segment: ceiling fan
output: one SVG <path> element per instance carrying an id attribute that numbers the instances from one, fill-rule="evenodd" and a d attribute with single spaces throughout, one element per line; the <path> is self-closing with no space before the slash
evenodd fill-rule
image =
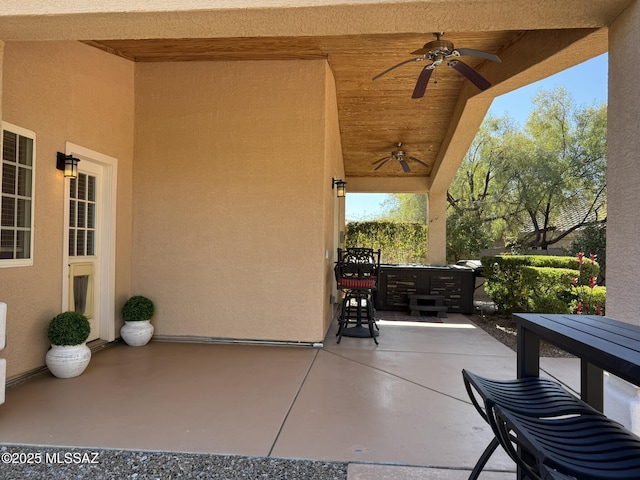
<path id="1" fill-rule="evenodd" d="M 491 53 L 472 49 L 462 48 L 456 49 L 452 42 L 441 39 L 445 32 L 434 32 L 436 40 L 426 43 L 422 48 L 410 53 L 413 55 L 420 55 L 419 57 L 406 60 L 395 65 L 375 76 L 373 80 L 377 79 L 398 67 L 411 62 L 416 62 L 428 60 L 432 62 L 429 65 L 425 66 L 419 76 L 415 86 L 412 98 L 423 98 L 431 75 L 437 66 L 445 63 L 460 73 L 475 85 L 481 90 L 485 90 L 491 86 L 489 82 L 471 67 L 456 58 L 463 56 L 477 57 L 496 62 L 501 62 L 499 57 Z"/>
<path id="2" fill-rule="evenodd" d="M 390 156 L 384 157 L 371 164 L 374 165 L 378 164 L 379 165 L 373 170 L 377 171 L 389 161 L 391 160 L 395 160 L 399 162 L 404 172 L 407 173 L 411 171 L 411 170 L 407 161 L 415 161 L 428 168 L 428 164 L 416 158 L 411 156 L 407 156 L 405 152 L 401 148 L 403 143 L 399 142 L 396 145 L 397 149 L 392 152 Z"/>

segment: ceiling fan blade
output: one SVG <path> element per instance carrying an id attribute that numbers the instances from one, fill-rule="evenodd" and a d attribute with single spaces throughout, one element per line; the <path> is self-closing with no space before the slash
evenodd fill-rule
<path id="1" fill-rule="evenodd" d="M 409 166 L 407 162 L 403 159 L 402 159 L 398 161 L 402 167 L 402 168 L 405 173 L 409 173 L 411 171 Z"/>
<path id="2" fill-rule="evenodd" d="M 374 169 L 374 171 L 376 171 L 378 170 L 388 162 L 388 161 L 392 159 L 390 158 L 391 157 L 387 158 Z"/>
<path id="3" fill-rule="evenodd" d="M 424 96 L 430 77 L 434 69 L 431 64 L 422 70 L 419 76 L 414 89 L 412 96 L 413 99 L 421 98 Z"/>
<path id="4" fill-rule="evenodd" d="M 458 60 L 453 60 L 447 63 L 450 66 L 460 73 L 464 76 L 481 90 L 483 91 L 491 87 L 491 84 L 483 77 L 473 69 L 464 63 Z"/>
<path id="5" fill-rule="evenodd" d="M 389 160 L 392 158 L 388 156 L 386 157 L 384 157 L 372 163 L 372 165 L 374 165 L 381 162 L 385 160 Z"/>
<path id="6" fill-rule="evenodd" d="M 428 168 L 429 166 L 428 164 L 414 157 L 407 157 L 411 160 L 419 163 L 424 166 Z"/>
<path id="7" fill-rule="evenodd" d="M 492 61 L 501 63 L 501 59 L 496 55 L 487 52 L 471 49 L 463 48 L 454 50 L 461 56 L 469 56 L 487 59 Z"/>
<path id="8" fill-rule="evenodd" d="M 411 58 L 413 59 L 406 60 L 397 64 L 378 74 L 371 79 L 375 80 L 379 78 L 393 70 L 401 66 L 411 62 L 420 61 L 425 60 L 422 58 Z"/>
<path id="9" fill-rule="evenodd" d="M 409 53 L 412 55 L 419 55 L 421 56 L 429 54 L 431 50 L 427 46 L 428 44 L 421 48 L 412 52 Z"/>

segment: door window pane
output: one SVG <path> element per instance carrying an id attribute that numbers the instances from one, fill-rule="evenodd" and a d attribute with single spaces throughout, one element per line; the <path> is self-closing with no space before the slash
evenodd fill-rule
<path id="1" fill-rule="evenodd" d="M 82 256 L 91 256 L 96 255 L 96 241 L 97 235 L 96 230 L 98 222 L 97 215 L 97 206 L 96 202 L 97 194 L 97 177 L 86 173 L 79 173 L 75 182 L 70 182 L 69 225 L 69 256 L 75 257 Z"/>

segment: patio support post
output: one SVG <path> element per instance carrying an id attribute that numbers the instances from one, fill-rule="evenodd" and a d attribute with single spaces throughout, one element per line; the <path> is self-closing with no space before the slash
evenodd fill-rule
<path id="1" fill-rule="evenodd" d="M 446 210 L 447 206 L 446 191 L 443 193 L 436 193 L 432 191 L 427 196 L 427 223 L 428 227 L 427 234 L 427 255 L 428 263 L 432 265 L 444 265 L 447 263 L 446 258 Z"/>
<path id="2" fill-rule="evenodd" d="M 609 29 L 609 79 L 607 151 L 607 216 L 607 317 L 640 325 L 637 294 L 640 289 L 640 264 L 630 260 L 640 256 L 640 197 L 637 193 L 637 186 L 640 182 L 640 170 L 638 166 L 638 153 L 640 149 L 640 137 L 637 133 L 638 117 L 640 113 L 640 84 L 636 81 L 640 73 L 640 53 L 636 47 L 640 42 L 640 5 L 634 1 L 616 20 Z M 619 421 L 636 433 L 640 433 L 640 389 L 608 374 L 605 389 L 605 413 Z"/>
<path id="3" fill-rule="evenodd" d="M 2 74 L 4 70 L 4 45 L 5 45 L 4 41 L 0 40 L 0 123 L 2 120 L 2 106 L 3 102 L 2 100 L 3 96 L 2 91 L 3 93 L 3 76 Z"/>

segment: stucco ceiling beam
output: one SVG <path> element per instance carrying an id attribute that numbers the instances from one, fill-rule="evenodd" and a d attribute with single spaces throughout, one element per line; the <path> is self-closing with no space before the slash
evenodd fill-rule
<path id="1" fill-rule="evenodd" d="M 352 177 L 348 176 L 344 179 L 347 181 L 347 193 L 428 193 L 428 185 L 426 179 L 422 177 Z"/>
<path id="2" fill-rule="evenodd" d="M 496 0 L 492 1 L 456 0 L 399 1 L 387 0 L 310 0 L 295 3 L 272 0 L 217 1 L 195 0 L 142 0 L 138 2 L 105 0 L 89 0 L 70 2 L 31 0 L 3 0 L 0 12 L 0 38 L 7 40 L 97 40 L 116 39 L 233 37 L 354 35 L 425 31 L 425 25 L 433 25 L 442 31 L 474 31 L 560 29 L 567 28 L 598 28 L 609 25 L 633 0 L 565 0 L 561 2 L 554 0 Z"/>

